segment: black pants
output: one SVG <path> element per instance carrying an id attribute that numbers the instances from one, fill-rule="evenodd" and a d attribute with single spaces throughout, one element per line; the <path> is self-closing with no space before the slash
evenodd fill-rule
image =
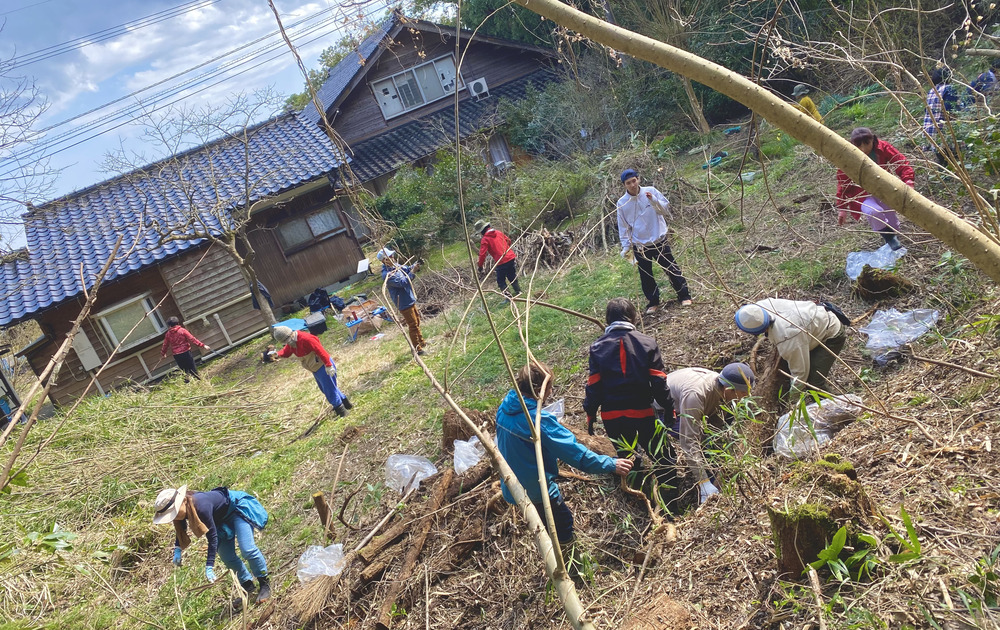
<path id="1" fill-rule="evenodd" d="M 665 270 L 679 301 L 691 299 L 686 279 L 683 276 L 680 268 L 673 256 L 670 248 L 665 238 L 656 243 L 648 245 L 638 245 L 633 247 L 639 272 L 642 290 L 647 300 L 649 305 L 660 305 L 660 293 L 658 285 L 653 275 L 653 261 Z"/>
<path id="2" fill-rule="evenodd" d="M 200 379 L 200 376 L 196 367 L 194 358 L 190 350 L 183 353 L 173 355 L 175 361 L 177 365 L 186 375 L 190 375 Z M 184 377 L 187 381 L 187 376 Z"/>
<path id="3" fill-rule="evenodd" d="M 498 287 L 501 292 L 505 292 L 509 282 L 513 290 L 513 295 L 520 295 L 520 291 L 519 284 L 516 275 L 516 258 L 499 265 L 495 268 Z"/>
<path id="4" fill-rule="evenodd" d="M 671 444 L 667 436 L 667 431 L 663 430 L 657 435 L 655 418 L 620 418 L 603 422 L 608 438 L 614 441 L 619 458 L 626 458 L 632 455 L 628 448 L 622 448 L 619 442 L 630 445 L 634 443 L 645 451 L 652 462 L 652 471 L 658 482 L 673 485 L 676 475 L 674 466 L 676 461 Z M 633 470 L 637 471 L 643 468 L 641 461 L 637 461 Z"/>
<path id="5" fill-rule="evenodd" d="M 560 544 L 566 544 L 572 541 L 574 537 L 574 520 L 571 512 L 561 496 L 557 498 L 550 497 L 550 504 L 552 511 L 557 537 Z M 542 521 L 547 524 L 543 503 L 533 503 Z"/>

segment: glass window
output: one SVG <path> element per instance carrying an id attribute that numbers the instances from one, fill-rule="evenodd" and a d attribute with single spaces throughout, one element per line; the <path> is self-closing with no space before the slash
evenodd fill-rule
<path id="1" fill-rule="evenodd" d="M 346 196 L 337 198 L 348 219 L 350 226 L 359 240 L 370 237 L 370 232 L 366 224 L 362 220 L 359 212 L 349 197 Z"/>
<path id="2" fill-rule="evenodd" d="M 117 305 L 103 311 L 95 316 L 114 345 L 121 343 L 123 350 L 155 337 L 167 329 L 159 313 L 155 310 L 153 300 L 148 296 L 142 296 Z"/>
<path id="3" fill-rule="evenodd" d="M 446 93 L 433 63 L 420 66 L 414 69 L 419 84 L 427 100 L 430 101 L 435 100 L 445 95 Z"/>
<path id="4" fill-rule="evenodd" d="M 278 235 L 284 249 L 289 250 L 312 240 L 313 236 L 306 221 L 300 218 L 289 220 L 278 225 Z"/>
<path id="5" fill-rule="evenodd" d="M 394 77 L 398 93 L 404 109 L 411 109 L 423 104 L 424 100 L 420 92 L 414 73 L 410 70 Z"/>
<path id="6" fill-rule="evenodd" d="M 461 89 L 464 85 L 461 78 L 457 73 L 454 60 L 451 54 L 438 59 L 432 60 L 372 83 L 371 87 L 384 116 L 388 119 L 454 93 L 456 89 Z"/>
<path id="7" fill-rule="evenodd" d="M 339 217 L 333 208 L 326 208 L 318 212 L 306 217 L 306 221 L 314 237 L 318 237 L 341 228 L 341 222 Z"/>

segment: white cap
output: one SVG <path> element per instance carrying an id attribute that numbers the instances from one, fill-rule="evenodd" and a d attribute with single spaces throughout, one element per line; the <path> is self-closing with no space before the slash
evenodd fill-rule
<path id="1" fill-rule="evenodd" d="M 771 314 L 757 304 L 747 304 L 738 309 L 735 315 L 735 322 L 738 327 L 745 332 L 755 335 L 761 334 L 767 330 L 772 322 Z"/>
<path id="2" fill-rule="evenodd" d="M 394 256 L 396 252 L 387 247 L 384 247 L 378 251 L 376 256 L 379 261 L 386 259 L 384 258 L 389 258 Z"/>

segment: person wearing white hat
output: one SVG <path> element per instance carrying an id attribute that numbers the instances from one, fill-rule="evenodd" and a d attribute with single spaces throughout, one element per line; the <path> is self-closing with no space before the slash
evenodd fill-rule
<path id="1" fill-rule="evenodd" d="M 785 299 L 769 298 L 739 307 L 735 315 L 735 323 L 743 331 L 753 335 L 766 333 L 769 339 L 775 346 L 780 357 L 786 361 L 792 378 L 792 391 L 799 391 L 810 388 L 828 390 L 827 376 L 836 358 L 846 343 L 846 323 L 840 319 L 839 310 L 831 305 L 823 305 L 808 301 L 794 301 Z"/>
<path id="2" fill-rule="evenodd" d="M 249 597 L 254 590 L 254 576 L 261 586 L 256 601 L 261 602 L 268 599 L 271 594 L 266 560 L 256 545 L 253 531 L 265 529 L 269 515 L 255 497 L 244 492 L 219 487 L 207 492 L 189 492 L 186 486 L 161 490 L 155 498 L 153 524 L 173 523 L 175 534 L 173 565 L 182 566 L 182 551 L 190 545 L 191 539 L 188 530 L 198 538 L 205 536 L 208 544 L 205 571 L 206 580 L 213 583 L 217 579 L 214 569 L 216 555 L 221 558 L 226 567 L 234 572 L 241 587 Z M 237 543 L 242 557 L 250 566 L 249 570 L 236 553 Z"/>
<path id="3" fill-rule="evenodd" d="M 708 497 L 720 492 L 710 478 L 702 445 L 704 419 L 717 417 L 723 404 L 748 395 L 755 381 L 754 373 L 746 363 L 730 363 L 720 372 L 696 367 L 679 369 L 668 373 L 666 380 L 675 408 L 680 448 L 685 457 L 685 464 L 697 483 L 699 494 L 699 503 L 704 503 Z"/>
<path id="4" fill-rule="evenodd" d="M 803 84 L 798 84 L 793 88 L 792 97 L 798 101 L 795 106 L 800 111 L 812 117 L 822 125 L 824 120 L 813 100 L 808 95 L 811 91 L 809 87 Z"/>
<path id="5" fill-rule="evenodd" d="M 421 321 L 415 293 L 411 282 L 419 268 L 419 263 L 410 266 L 397 264 L 395 260 L 395 251 L 386 247 L 381 249 L 377 254 L 377 259 L 383 263 L 382 270 L 382 277 L 391 300 L 407 325 L 410 339 L 417 354 L 421 355 L 425 354 L 425 343 L 420 326 Z"/>
<path id="6" fill-rule="evenodd" d="M 278 358 L 298 357 L 303 367 L 313 375 L 318 387 L 339 417 L 345 417 L 353 406 L 337 385 L 337 369 L 332 359 L 317 337 L 305 331 L 294 331 L 286 326 L 273 326 L 272 335 L 276 342 L 286 345 L 276 354 Z"/>
<path id="7" fill-rule="evenodd" d="M 490 222 L 480 219 L 474 225 L 474 229 L 482 235 L 477 268 L 480 277 L 484 272 L 484 264 L 488 254 L 494 261 L 496 278 L 499 290 L 506 295 L 509 284 L 513 296 L 519 295 L 520 291 L 516 267 L 516 253 L 513 249 L 509 237 L 501 231 L 493 227 Z"/>

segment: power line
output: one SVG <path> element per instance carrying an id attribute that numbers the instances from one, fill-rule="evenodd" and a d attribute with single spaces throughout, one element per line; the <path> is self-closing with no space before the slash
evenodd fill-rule
<path id="1" fill-rule="evenodd" d="M 73 130 L 54 137 L 25 151 L 15 154 L 0 162 L 5 167 L 13 167 L 0 176 L 10 175 L 20 170 L 19 164 L 35 159 L 45 159 L 133 122 L 136 111 L 145 109 L 147 114 L 156 112 L 277 59 L 285 53 L 283 42 L 275 42 L 225 63 L 216 68 L 152 95 L 130 106 L 110 113 Z M 367 14 L 358 14 L 349 19 L 342 8 L 339 16 L 329 17 L 293 35 L 298 45 L 307 45 L 337 31 L 337 27 L 323 32 L 315 37 L 302 41 L 306 37 L 342 18 L 341 28 L 363 23 L 385 8 L 380 5 Z M 175 78 L 276 35 L 275 31 L 270 34 L 236 48 L 170 78 Z M 168 103 L 158 104 L 159 100 L 173 97 L 219 76 L 228 75 L 193 92 L 186 93 Z M 319 16 L 324 10 L 298 20 L 293 25 L 300 25 Z M 97 128 L 113 123 L 123 118 L 129 119 L 78 139 Z M 233 70 L 266 56 L 263 60 L 229 75 Z M 97 111 L 124 99 L 120 98 L 90 112 Z M 139 93 L 171 79 L 166 79 L 134 93 Z M 147 109 L 151 102 L 156 105 L 151 109 Z"/>
<path id="2" fill-rule="evenodd" d="M 189 0 L 188 2 L 115 26 L 106 28 L 91 34 L 70 40 L 15 57 L 10 61 L 13 68 L 30 65 L 69 52 L 94 44 L 109 40 L 124 34 L 171 19 L 190 12 L 210 6 L 222 0 Z"/>
<path id="3" fill-rule="evenodd" d="M 14 9 L 1 13 L 0 12 L 0 17 L 6 16 L 16 12 L 35 7 L 53 1 L 51 0 L 39 0 L 41 1 L 28 5 L 27 5 Z"/>

